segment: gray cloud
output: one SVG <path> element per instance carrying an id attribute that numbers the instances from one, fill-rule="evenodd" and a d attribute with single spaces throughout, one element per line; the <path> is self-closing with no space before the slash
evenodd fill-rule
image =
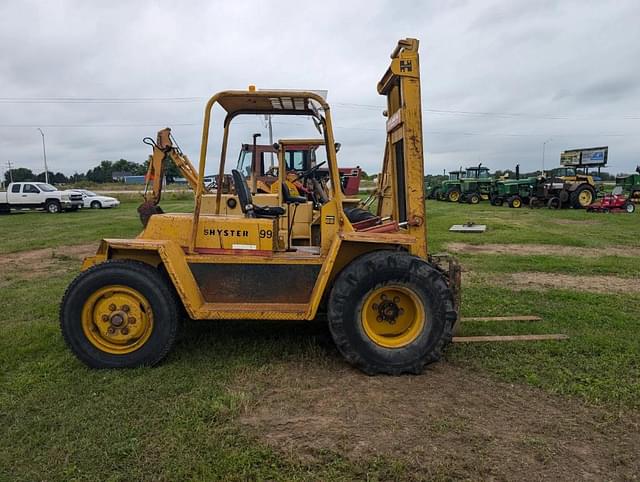
<path id="1" fill-rule="evenodd" d="M 183 148 L 195 162 L 199 151 L 204 102 L 216 91 L 255 84 L 259 87 L 328 89 L 343 164 L 359 164 L 369 171 L 379 169 L 384 143 L 383 100 L 374 89 L 388 63 L 390 51 L 399 37 L 420 37 L 427 172 L 437 172 L 480 160 L 493 168 L 507 168 L 518 162 L 527 170 L 540 167 L 542 142 L 553 137 L 547 148 L 547 166 L 557 163 L 561 149 L 609 144 L 611 171 L 631 171 L 638 161 L 640 43 L 636 39 L 640 4 L 634 0 L 614 2 L 444 1 L 404 3 L 401 9 L 396 2 L 315 2 L 302 7 L 300 2 L 175 2 L 150 0 L 134 2 L 2 2 L 0 9 L 0 44 L 5 48 L 0 63 L 0 97 L 167 98 L 197 97 L 197 101 L 175 102 L 65 104 L 31 103 L 0 103 L 0 167 L 7 161 L 37 170 L 41 169 L 41 145 L 37 125 L 45 130 L 50 168 L 70 173 L 88 169 L 103 159 L 145 160 L 149 149 L 139 141 L 169 124 Z M 242 118 L 232 131 L 230 159 L 234 159 L 240 143 L 247 141 L 254 130 L 267 134 L 259 118 Z M 312 127 L 296 126 L 302 119 L 283 119 L 276 123 L 276 137 L 314 134 Z M 220 136 L 214 125 L 208 172 L 216 167 Z"/>

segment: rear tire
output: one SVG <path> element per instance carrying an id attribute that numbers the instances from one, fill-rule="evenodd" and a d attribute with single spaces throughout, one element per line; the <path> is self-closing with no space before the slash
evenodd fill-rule
<path id="1" fill-rule="evenodd" d="M 570 196 L 570 199 L 572 207 L 578 209 L 583 209 L 592 204 L 595 199 L 596 195 L 595 190 L 589 185 L 582 185 L 575 190 Z"/>
<path id="2" fill-rule="evenodd" d="M 370 375 L 381 373 L 395 375 L 403 373 L 420 373 L 426 365 L 441 359 L 443 348 L 452 340 L 452 330 L 456 319 L 451 292 L 442 274 L 424 260 L 404 253 L 381 250 L 361 256 L 350 263 L 338 276 L 331 291 L 328 306 L 329 329 L 338 349 L 348 362 Z"/>
<path id="3" fill-rule="evenodd" d="M 157 269 L 141 262 L 126 260 L 115 260 L 101 263 L 80 274 L 68 287 L 61 302 L 60 309 L 60 326 L 63 337 L 67 345 L 80 361 L 93 368 L 129 368 L 157 364 L 165 357 L 174 344 L 179 326 L 178 300 Z M 118 337 L 133 333 L 143 323 L 142 319 L 133 319 L 129 317 L 127 322 L 116 327 L 114 336 L 102 334 L 110 322 L 101 317 L 109 297 L 114 299 L 109 310 L 114 313 L 121 313 L 113 310 L 123 310 L 122 317 L 127 317 L 126 313 L 143 312 L 145 321 L 151 320 L 150 327 L 143 337 L 122 342 L 112 341 Z M 124 308 L 118 300 L 116 292 L 126 290 L 140 294 L 146 302 Z M 95 295 L 106 290 L 105 294 L 96 301 L 91 302 Z M 109 293 L 111 286 L 114 291 Z"/>

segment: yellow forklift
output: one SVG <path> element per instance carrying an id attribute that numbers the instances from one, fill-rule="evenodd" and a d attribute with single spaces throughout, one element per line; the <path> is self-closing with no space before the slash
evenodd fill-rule
<path id="1" fill-rule="evenodd" d="M 182 312 L 192 319 L 312 320 L 324 309 L 336 347 L 350 363 L 369 374 L 420 373 L 428 363 L 438 360 L 451 338 L 458 315 L 460 292 L 460 270 L 454 259 L 428 255 L 423 180 L 424 174 L 418 40 L 400 40 L 376 90 L 387 98 L 385 155 L 376 195 L 378 212 L 360 222 L 350 222 L 344 211 L 330 108 L 323 97 L 312 91 L 255 90 L 224 91 L 214 95 L 206 105 L 193 213 L 150 213 L 145 229 L 134 239 L 103 239 L 95 255 L 84 260 L 81 272 L 69 286 L 60 304 L 61 331 L 68 346 L 81 361 L 94 368 L 132 367 L 158 364 L 169 352 L 174 344 Z M 319 208 L 319 236 L 306 246 L 292 244 L 291 233 L 297 209 L 308 201 L 289 192 L 286 185 L 285 140 L 278 142 L 279 183 L 282 189 L 259 202 L 239 170 L 231 170 L 240 213 L 223 212 L 230 198 L 224 199 L 222 189 L 207 193 L 202 181 L 206 169 L 211 113 L 216 104 L 226 111 L 219 167 L 220 178 L 224 176 L 229 126 L 240 115 L 286 115 L 312 118 L 322 138 L 290 141 L 325 149 L 329 172 L 328 199 Z"/>

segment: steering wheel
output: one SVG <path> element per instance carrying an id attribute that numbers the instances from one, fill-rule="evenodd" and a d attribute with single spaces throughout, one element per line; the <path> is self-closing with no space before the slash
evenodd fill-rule
<path id="1" fill-rule="evenodd" d="M 319 168 L 325 164 L 326 164 L 326 161 L 323 161 L 310 169 L 306 171 L 305 171 L 297 176 L 294 182 L 300 179 L 308 177 L 312 174 L 316 172 Z"/>

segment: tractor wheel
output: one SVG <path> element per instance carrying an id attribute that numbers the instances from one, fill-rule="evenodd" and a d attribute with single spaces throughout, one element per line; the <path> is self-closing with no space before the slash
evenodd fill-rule
<path id="1" fill-rule="evenodd" d="M 73 353 L 88 366 L 94 368 L 126 368 L 157 364 L 165 357 L 175 342 L 180 318 L 178 304 L 173 292 L 157 269 L 138 261 L 116 260 L 102 263 L 83 272 L 68 287 L 60 305 L 60 325 L 64 340 Z"/>
<path id="2" fill-rule="evenodd" d="M 460 199 L 460 191 L 457 189 L 452 189 L 446 194 L 448 202 L 458 202 Z"/>
<path id="3" fill-rule="evenodd" d="M 479 204 L 480 200 L 480 195 L 477 193 L 473 193 L 469 195 L 468 195 L 467 199 L 469 204 Z"/>
<path id="4" fill-rule="evenodd" d="M 627 201 L 623 207 L 623 208 L 626 212 L 630 214 L 634 212 L 635 210 L 635 204 L 629 201 Z"/>
<path id="5" fill-rule="evenodd" d="M 559 209 L 561 205 L 561 203 L 560 198 L 554 196 L 549 199 L 547 203 L 547 207 L 550 209 Z"/>
<path id="6" fill-rule="evenodd" d="M 376 216 L 366 209 L 356 207 L 354 208 L 346 208 L 344 211 L 348 219 L 351 223 L 355 223 L 376 217 Z"/>
<path id="7" fill-rule="evenodd" d="M 446 345 L 451 341 L 453 325 L 456 319 L 452 294 L 442 274 L 424 260 L 404 253 L 382 250 L 360 256 L 342 271 L 334 283 L 328 302 L 328 317 L 330 330 L 337 347 L 346 360 L 364 372 L 371 375 L 381 373 L 395 375 L 403 373 L 420 373 L 427 364 L 439 360 Z"/>
<path id="8" fill-rule="evenodd" d="M 495 205 L 498 206 L 502 206 L 504 202 L 503 198 L 502 197 L 499 197 L 495 198 Z"/>
<path id="9" fill-rule="evenodd" d="M 508 202 L 509 207 L 512 208 L 520 208 L 522 205 L 522 200 L 518 195 L 511 197 Z"/>
<path id="10" fill-rule="evenodd" d="M 576 189 L 573 193 L 571 193 L 570 199 L 572 207 L 579 209 L 583 209 L 592 204 L 595 198 L 595 190 L 589 185 L 582 185 Z"/>

